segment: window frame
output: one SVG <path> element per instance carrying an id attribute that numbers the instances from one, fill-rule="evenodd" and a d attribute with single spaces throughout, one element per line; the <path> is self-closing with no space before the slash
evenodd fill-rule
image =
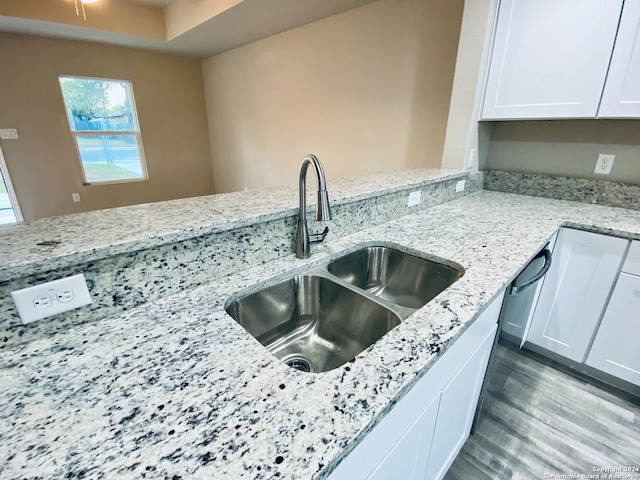
<path id="1" fill-rule="evenodd" d="M 0 173 L 4 182 L 16 222 L 13 222 L 4 224 L 0 224 L 0 228 L 11 226 L 24 222 L 24 219 L 10 175 L 3 152 L 1 144 L 0 146 Z"/>
<path id="2" fill-rule="evenodd" d="M 83 182 L 84 186 L 115 184 L 148 181 L 149 179 L 137 110 L 132 81 L 128 80 L 85 76 L 64 74 L 58 75 L 58 82 L 62 97 L 65 114 L 67 118 L 68 124 L 82 172 Z M 119 130 L 74 130 L 73 118 L 68 110 L 61 79 L 82 79 L 111 82 L 119 82 L 125 84 L 130 100 L 130 104 L 133 121 L 136 130 L 131 131 Z M 115 180 L 93 181 L 88 181 L 78 141 L 78 137 L 84 136 L 91 136 L 95 137 L 106 136 L 131 136 L 135 137 L 141 169 L 142 177 Z"/>

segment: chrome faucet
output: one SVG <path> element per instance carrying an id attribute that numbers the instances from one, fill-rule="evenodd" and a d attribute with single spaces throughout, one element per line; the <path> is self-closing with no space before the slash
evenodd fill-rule
<path id="1" fill-rule="evenodd" d="M 295 253 L 297 258 L 307 258 L 311 255 L 310 244 L 322 242 L 330 230 L 326 226 L 322 233 L 318 234 L 309 235 L 306 218 L 306 177 L 308 166 L 313 165 L 316 173 L 318 184 L 318 196 L 316 208 L 316 221 L 326 221 L 331 220 L 331 215 L 328 196 L 326 189 L 326 182 L 324 172 L 321 163 L 315 155 L 311 154 L 304 158 L 300 167 L 299 180 L 299 214 L 295 245 Z"/>

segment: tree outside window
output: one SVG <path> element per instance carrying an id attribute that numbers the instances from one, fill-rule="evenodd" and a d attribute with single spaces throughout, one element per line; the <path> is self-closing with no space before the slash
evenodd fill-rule
<path id="1" fill-rule="evenodd" d="M 72 134 L 75 140 L 83 169 L 85 180 L 87 184 L 147 180 L 146 168 L 131 85 L 129 81 L 66 76 L 60 76 L 59 80 Z"/>

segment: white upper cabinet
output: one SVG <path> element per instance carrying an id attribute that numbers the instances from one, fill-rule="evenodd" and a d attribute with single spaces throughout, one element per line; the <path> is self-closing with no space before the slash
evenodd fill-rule
<path id="1" fill-rule="evenodd" d="M 613 49 L 622 7 L 622 0 L 501 0 L 487 79 L 482 119 L 489 120 L 520 119 L 596 118 Z M 622 75 L 626 89 L 623 98 L 629 96 L 637 98 L 638 86 L 629 84 L 640 76 L 640 65 Z M 637 36 L 637 25 L 629 27 Z M 636 46 L 635 56 L 640 55 Z M 628 48 L 633 50 L 632 41 Z"/>
<path id="2" fill-rule="evenodd" d="M 598 115 L 603 118 L 640 118 L 640 0 L 625 0 L 618 33 L 607 79 Z"/>

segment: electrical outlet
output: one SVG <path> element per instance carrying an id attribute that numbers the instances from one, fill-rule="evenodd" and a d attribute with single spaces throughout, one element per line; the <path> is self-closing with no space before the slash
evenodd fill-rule
<path id="1" fill-rule="evenodd" d="M 77 308 L 91 303 L 91 297 L 89 293 L 84 275 L 80 274 L 10 292 L 23 324 L 27 324 L 59 313 Z"/>
<path id="2" fill-rule="evenodd" d="M 79 193 L 72 193 L 72 199 L 74 203 L 76 203 L 81 202 L 81 198 Z"/>
<path id="3" fill-rule="evenodd" d="M 615 155 L 611 154 L 599 154 L 594 171 L 594 173 L 598 174 L 609 175 L 611 172 L 615 159 Z"/>
<path id="4" fill-rule="evenodd" d="M 35 309 L 45 309 L 50 308 L 53 302 L 52 298 L 48 295 L 44 294 L 46 295 L 40 295 L 36 296 L 33 300 L 33 305 Z"/>
<path id="5" fill-rule="evenodd" d="M 70 288 L 62 288 L 56 292 L 56 298 L 58 302 L 63 303 L 67 303 L 71 302 L 75 298 L 73 290 Z"/>
<path id="6" fill-rule="evenodd" d="M 461 180 L 456 183 L 456 192 L 463 192 L 465 189 L 465 185 L 466 181 L 465 180 Z"/>
<path id="7" fill-rule="evenodd" d="M 420 190 L 409 193 L 408 200 L 408 207 L 414 206 L 420 203 L 421 196 L 421 192 Z"/>

